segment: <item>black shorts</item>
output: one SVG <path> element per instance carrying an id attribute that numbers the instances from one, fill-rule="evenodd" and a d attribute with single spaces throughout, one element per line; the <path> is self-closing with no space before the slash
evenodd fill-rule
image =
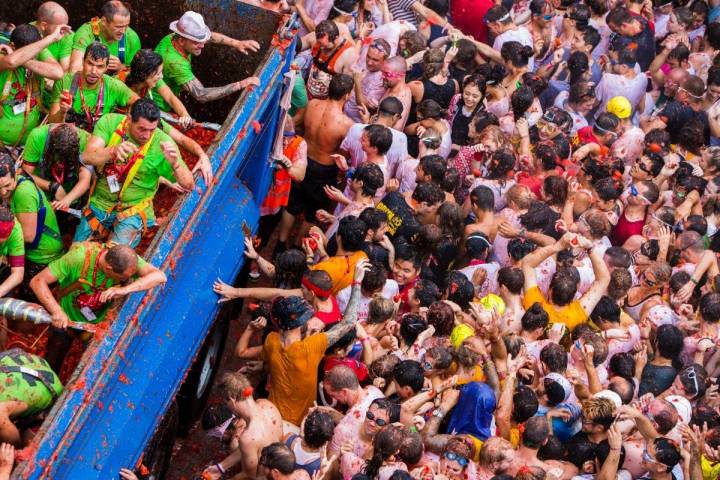
<path id="1" fill-rule="evenodd" d="M 294 216 L 304 213 L 306 222 L 316 222 L 315 216 L 318 209 L 323 209 L 331 213 L 333 210 L 333 203 L 326 195 L 324 189 L 325 185 L 337 186 L 337 178 L 339 170 L 336 165 L 323 165 L 309 158 L 308 157 L 306 173 L 303 181 L 299 184 L 293 183 L 290 194 L 288 203 L 286 210 Z"/>

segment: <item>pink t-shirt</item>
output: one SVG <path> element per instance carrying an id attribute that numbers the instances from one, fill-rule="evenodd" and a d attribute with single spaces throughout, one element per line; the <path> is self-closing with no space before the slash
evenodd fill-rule
<path id="1" fill-rule="evenodd" d="M 364 399 L 356 405 L 349 409 L 344 417 L 335 427 L 333 437 L 329 446 L 329 452 L 332 454 L 340 452 L 340 449 L 344 442 L 349 441 L 353 442 L 357 447 L 356 454 L 362 457 L 364 455 L 366 448 L 362 442 L 356 441 L 359 435 L 368 409 L 370 405 L 375 399 L 384 397 L 383 393 L 377 388 L 373 386 L 368 386 L 365 390 L 366 394 Z"/>

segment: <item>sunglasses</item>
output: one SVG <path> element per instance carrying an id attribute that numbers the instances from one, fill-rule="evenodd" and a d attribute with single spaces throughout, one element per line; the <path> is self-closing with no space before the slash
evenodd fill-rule
<path id="1" fill-rule="evenodd" d="M 657 460 L 656 460 L 651 456 L 647 450 L 648 449 L 644 449 L 642 455 L 642 460 L 647 463 L 657 463 Z"/>
<path id="2" fill-rule="evenodd" d="M 543 20 L 548 21 L 553 19 L 555 15 L 554 13 L 552 14 L 546 14 L 542 16 Z"/>
<path id="3" fill-rule="evenodd" d="M 460 466 L 464 467 L 468 465 L 469 461 L 468 459 L 456 453 L 452 452 L 445 452 L 444 457 L 448 460 L 457 462 Z"/>
<path id="4" fill-rule="evenodd" d="M 647 165 L 640 161 L 639 160 L 636 164 L 637 168 L 643 172 L 647 174 L 651 174 L 651 170 Z"/>
<path id="5" fill-rule="evenodd" d="M 693 380 L 694 390 L 695 388 L 694 393 L 695 392 L 693 396 L 697 396 L 699 392 L 699 387 L 697 377 L 697 375 L 695 371 L 694 366 L 690 366 L 686 371 L 687 378 Z"/>
<path id="6" fill-rule="evenodd" d="M 366 418 L 369 420 L 374 422 L 377 426 L 382 427 L 388 424 L 389 423 L 385 420 L 381 418 L 377 418 L 372 412 L 368 410 L 366 414 Z"/>
<path id="7" fill-rule="evenodd" d="M 425 371 L 429 371 L 433 370 L 434 367 L 430 362 L 426 361 L 423 364 L 423 368 Z"/>

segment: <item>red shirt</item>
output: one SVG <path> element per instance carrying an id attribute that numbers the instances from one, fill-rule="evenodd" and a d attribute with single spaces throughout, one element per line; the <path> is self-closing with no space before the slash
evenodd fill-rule
<path id="1" fill-rule="evenodd" d="M 494 5 L 493 0 L 453 0 L 451 3 L 451 12 L 452 24 L 466 34 L 472 36 L 478 41 L 488 43 L 488 31 L 484 19 L 485 15 Z"/>

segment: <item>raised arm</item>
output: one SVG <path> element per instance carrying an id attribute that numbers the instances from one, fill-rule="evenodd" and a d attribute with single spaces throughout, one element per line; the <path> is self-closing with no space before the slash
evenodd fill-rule
<path id="1" fill-rule="evenodd" d="M 334 326 L 326 332 L 328 347 L 331 347 L 345 335 L 354 328 L 357 320 L 359 303 L 361 291 L 361 283 L 367 270 L 372 266 L 367 258 L 363 258 L 356 263 L 350 298 L 341 322 Z"/>
<path id="2" fill-rule="evenodd" d="M 65 25 L 58 25 L 52 33 L 38 41 L 20 48 L 7 55 L 0 56 L 0 71 L 7 70 L 14 70 L 32 60 L 43 50 L 53 43 L 59 40 L 63 37 L 71 32 L 70 26 Z"/>
<path id="3" fill-rule="evenodd" d="M 610 273 L 604 261 L 599 249 L 593 248 L 589 254 L 595 276 L 595 279 L 590 288 L 580 299 L 580 303 L 584 311 L 589 315 L 593 310 L 606 291 L 610 281 Z"/>
<path id="4" fill-rule="evenodd" d="M 241 81 L 235 82 L 219 87 L 206 87 L 201 83 L 199 79 L 195 78 L 181 87 L 186 91 L 196 100 L 203 103 L 220 99 L 228 96 L 241 90 L 249 85 L 259 86 L 259 80 L 255 77 L 250 77 Z"/>
<path id="5" fill-rule="evenodd" d="M 536 277 L 535 268 L 549 257 L 567 248 L 567 243 L 570 237 L 569 234 L 565 234 L 560 240 L 551 245 L 537 249 L 522 260 L 521 265 L 524 276 L 524 287 L 525 291 L 537 285 L 537 281 Z"/>
<path id="6" fill-rule="evenodd" d="M 245 40 L 243 41 L 232 38 L 217 32 L 212 32 L 210 42 L 212 43 L 229 46 L 244 54 L 248 54 L 248 52 L 256 52 L 259 50 L 260 46 L 258 42 L 254 40 Z"/>

